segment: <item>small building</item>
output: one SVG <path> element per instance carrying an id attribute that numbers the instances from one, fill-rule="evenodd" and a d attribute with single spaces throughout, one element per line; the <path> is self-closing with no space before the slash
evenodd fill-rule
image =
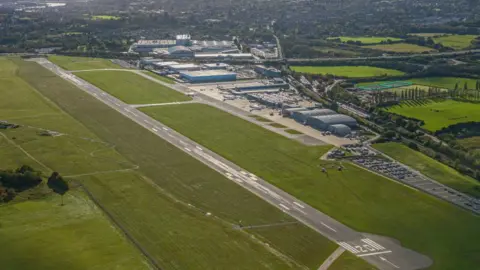
<path id="1" fill-rule="evenodd" d="M 331 125 L 328 130 L 334 134 L 341 137 L 344 137 L 350 134 L 351 134 L 351 128 L 346 125 L 342 124 L 333 124 L 335 125 Z"/>
<path id="2" fill-rule="evenodd" d="M 322 116 L 336 114 L 335 112 L 329 109 L 312 109 L 314 110 L 294 111 L 292 114 L 292 118 L 296 121 L 303 124 L 309 124 L 310 117 L 311 118 L 317 116 Z"/>
<path id="3" fill-rule="evenodd" d="M 173 72 L 178 73 L 186 71 L 196 71 L 201 70 L 201 67 L 199 65 L 193 64 L 174 64 L 172 65 L 168 65 L 167 68 Z"/>
<path id="4" fill-rule="evenodd" d="M 161 69 L 167 68 L 169 66 L 174 65 L 178 65 L 179 63 L 174 61 L 158 62 L 158 58 L 156 63 L 155 61 L 152 65 L 156 68 Z"/>
<path id="5" fill-rule="evenodd" d="M 312 118 L 308 120 L 310 126 L 316 129 L 321 130 L 329 130 L 330 126 L 342 124 L 351 128 L 357 127 L 357 121 L 353 118 L 349 116 L 341 114 L 333 114 L 331 115 L 322 115 L 310 117 Z"/>
<path id="6" fill-rule="evenodd" d="M 235 81 L 236 79 L 236 73 L 223 70 L 204 70 L 200 71 L 188 71 L 180 72 L 180 78 L 187 81 L 191 83 L 212 82 L 231 81 Z"/>
<path id="7" fill-rule="evenodd" d="M 254 68 L 254 70 L 258 73 L 263 75 L 267 77 L 280 77 L 281 75 L 281 71 L 272 67 L 266 67 L 262 65 L 256 65 Z"/>
<path id="8" fill-rule="evenodd" d="M 225 63 L 207 63 L 209 64 L 204 64 L 203 67 L 207 69 L 211 70 L 226 69 L 230 67 L 231 66 Z"/>

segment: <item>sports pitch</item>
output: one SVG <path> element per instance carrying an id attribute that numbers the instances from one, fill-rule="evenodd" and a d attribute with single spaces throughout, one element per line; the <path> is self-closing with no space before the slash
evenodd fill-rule
<path id="1" fill-rule="evenodd" d="M 387 37 L 356 37 L 342 36 L 340 37 L 332 37 L 327 39 L 329 40 L 336 39 L 340 38 L 341 42 L 346 42 L 351 41 L 356 42 L 360 42 L 363 44 L 376 44 L 389 41 L 399 41 L 403 40 L 399 38 Z"/>
<path id="2" fill-rule="evenodd" d="M 429 177 L 441 183 L 451 187 L 457 190 L 478 198 L 480 198 L 480 182 L 470 177 L 461 174 L 455 170 L 429 157 L 402 144 L 396 143 L 382 143 L 380 144 L 375 144 L 374 148 L 378 149 L 391 157 L 419 171 Z"/>
<path id="3" fill-rule="evenodd" d="M 380 68 L 368 66 L 291 66 L 291 69 L 296 72 L 306 73 L 313 74 L 322 74 L 324 75 L 329 74 L 338 76 L 343 77 L 355 78 L 368 77 L 375 77 L 387 75 L 392 76 L 398 75 L 402 75 L 405 73 L 400 71 L 391 69 Z"/>
<path id="4" fill-rule="evenodd" d="M 80 180 L 122 228 L 142 246 L 162 269 L 228 269 L 233 265 L 238 269 L 316 269 L 337 246 L 309 228 L 299 223 L 291 223 L 295 220 L 156 136 L 152 133 L 35 63 L 14 59 L 13 69 L 18 69 L 16 80 L 27 82 L 20 88 L 22 92 L 9 88 L 2 89 L 2 93 L 11 92 L 11 102 L 5 105 L 0 112 L 2 118 L 16 123 L 45 128 L 62 132 L 62 136 L 50 137 L 36 135 L 34 129 L 24 127 L 6 132 L 8 138 L 16 137 L 15 144 L 21 147 L 30 157 L 16 147 L 8 148 L 8 155 L 0 156 L 3 165 L 4 160 L 29 160 L 35 168 L 56 170 L 66 177 Z M 285 226 L 272 227 L 267 230 L 239 230 L 235 227 L 241 219 L 243 225 L 262 225 L 286 222 Z M 98 240 L 98 248 L 110 248 Z"/>
<path id="5" fill-rule="evenodd" d="M 475 89 L 476 83 L 475 79 L 456 77 L 426 77 L 424 78 L 416 78 L 408 80 L 400 81 L 381 81 L 360 83 L 355 86 L 365 90 L 373 90 L 377 89 L 380 90 L 385 89 L 389 89 L 397 85 L 401 87 L 401 84 L 405 84 L 406 88 L 409 85 L 418 85 L 430 87 L 434 87 L 444 89 L 454 89 L 457 83 L 459 89 L 463 89 L 466 82 L 468 89 Z"/>
<path id="6" fill-rule="evenodd" d="M 129 71 L 89 71 L 87 72 L 77 72 L 75 75 L 87 81 L 127 103 L 132 104 L 169 103 L 167 102 L 187 101 L 192 99 L 186 96 L 181 93 L 167 87 L 144 78 L 139 75 Z"/>
<path id="7" fill-rule="evenodd" d="M 406 246 L 431 257 L 435 262 L 431 269 L 466 269 L 475 268 L 478 262 L 476 254 L 480 253 L 480 247 L 474 242 L 468 240 L 474 235 L 479 236 L 480 218 L 470 213 L 438 199 L 379 176 L 344 162 L 345 169 L 340 172 L 336 169 L 339 163 L 319 161 L 319 157 L 329 150 L 329 146 L 308 147 L 217 109 L 201 104 L 185 104 L 181 105 L 141 108 L 143 111 L 178 131 L 262 178 L 290 193 L 301 200 L 357 230 L 389 236 L 399 240 Z M 322 173 L 321 167 L 328 167 L 328 175 Z"/>
<path id="8" fill-rule="evenodd" d="M 421 101 L 410 101 L 404 102 L 398 105 L 387 108 L 387 111 L 408 117 L 417 119 L 425 122 L 424 128 L 430 131 L 436 131 L 454 124 L 468 122 L 480 122 L 480 104 L 450 100 L 432 101 L 434 100 L 423 100 Z"/>
<path id="9" fill-rule="evenodd" d="M 78 57 L 70 56 L 50 55 L 48 58 L 50 61 L 67 70 L 80 70 L 101 69 L 105 69 L 109 68 L 116 69 L 121 69 L 124 68 L 114 63 L 107 59 L 99 58 Z"/>
<path id="10" fill-rule="evenodd" d="M 413 44 L 403 43 L 397 43 L 393 44 L 380 44 L 376 45 L 364 46 L 366 48 L 384 51 L 388 52 L 407 53 L 419 53 L 431 51 L 435 51 L 434 50 L 428 47 L 421 46 Z"/>

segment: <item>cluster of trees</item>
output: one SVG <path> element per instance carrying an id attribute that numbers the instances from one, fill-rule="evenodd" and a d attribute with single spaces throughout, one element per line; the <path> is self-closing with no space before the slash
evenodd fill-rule
<path id="1" fill-rule="evenodd" d="M 41 172 L 35 170 L 31 167 L 27 165 L 23 165 L 15 170 L 0 170 L 0 202 L 8 202 L 14 199 L 18 193 L 37 187 L 42 181 Z M 69 189 L 68 183 L 62 178 L 58 172 L 53 172 L 48 179 L 47 185 L 53 192 L 62 196 L 62 206 L 63 204 L 63 196 Z"/>
<path id="2" fill-rule="evenodd" d="M 7 202 L 11 200 L 15 197 L 18 192 L 21 192 L 35 187 L 41 183 L 42 179 L 39 172 L 36 171 L 28 165 L 24 165 L 13 171 L 5 170 L 0 171 L 0 202 Z"/>

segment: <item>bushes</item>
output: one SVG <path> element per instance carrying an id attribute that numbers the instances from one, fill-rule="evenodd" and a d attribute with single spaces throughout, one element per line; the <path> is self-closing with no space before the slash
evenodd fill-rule
<path id="1" fill-rule="evenodd" d="M 16 193 L 24 191 L 35 187 L 41 183 L 42 179 L 39 172 L 37 172 L 32 168 L 26 165 L 23 165 L 14 171 L 2 170 L 0 172 L 0 202 L 7 202 L 11 200 L 15 197 Z"/>

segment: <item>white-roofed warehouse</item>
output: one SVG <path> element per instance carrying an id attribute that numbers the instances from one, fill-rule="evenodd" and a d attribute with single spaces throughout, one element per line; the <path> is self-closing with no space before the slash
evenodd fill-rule
<path id="1" fill-rule="evenodd" d="M 342 124 L 347 126 L 351 128 L 357 126 L 357 121 L 353 118 L 349 116 L 341 114 L 335 114 L 331 115 L 327 115 L 315 116 L 309 118 L 308 121 L 309 125 L 316 129 L 323 130 L 327 130 L 331 127 L 330 126 Z"/>
<path id="2" fill-rule="evenodd" d="M 292 118 L 298 122 L 304 124 L 308 123 L 308 118 L 315 116 L 321 116 L 335 114 L 337 113 L 329 109 L 314 109 L 312 110 L 296 111 L 292 112 Z"/>

